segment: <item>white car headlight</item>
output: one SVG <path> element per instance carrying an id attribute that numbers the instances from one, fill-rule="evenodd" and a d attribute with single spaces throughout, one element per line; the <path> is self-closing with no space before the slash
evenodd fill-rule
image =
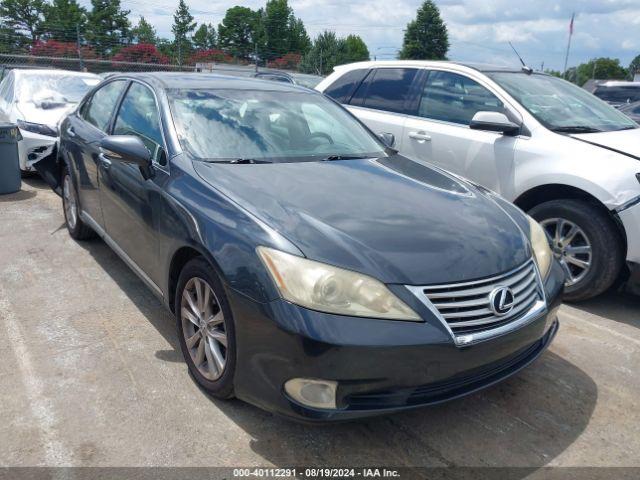
<path id="1" fill-rule="evenodd" d="M 342 269 L 277 250 L 260 246 L 257 251 L 284 299 L 307 308 L 324 312 L 344 315 L 398 320 L 421 321 L 423 320 L 409 307 L 388 290 L 384 284 L 374 278 L 351 271 Z"/>
<path id="2" fill-rule="evenodd" d="M 545 278 L 550 268 L 552 256 L 552 251 L 550 247 L 548 238 L 543 228 L 536 220 L 529 216 L 527 216 L 530 226 L 530 239 L 533 251 L 534 257 L 538 266 L 541 276 Z"/>

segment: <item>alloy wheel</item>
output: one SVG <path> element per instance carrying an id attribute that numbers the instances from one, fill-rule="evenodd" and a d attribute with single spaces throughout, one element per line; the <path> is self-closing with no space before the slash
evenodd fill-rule
<path id="1" fill-rule="evenodd" d="M 564 270 L 566 275 L 566 280 L 565 285 L 570 286 L 579 282 L 587 275 L 591 268 L 592 264 L 592 246 L 588 237 L 582 229 L 574 223 L 566 219 L 560 218 L 550 218 L 540 222 L 545 230 L 550 242 L 554 256 L 558 259 Z"/>
<path id="2" fill-rule="evenodd" d="M 75 192 L 70 175 L 66 174 L 64 178 L 63 185 L 63 199 L 65 215 L 68 226 L 72 230 L 76 227 L 77 219 L 77 204 Z"/>
<path id="3" fill-rule="evenodd" d="M 217 380 L 223 374 L 227 357 L 227 336 L 224 316 L 218 300 L 210 285 L 203 278 L 194 277 L 187 282 L 183 290 L 181 301 L 181 312 L 182 330 L 187 348 L 194 364 L 201 375 L 210 381 Z"/>

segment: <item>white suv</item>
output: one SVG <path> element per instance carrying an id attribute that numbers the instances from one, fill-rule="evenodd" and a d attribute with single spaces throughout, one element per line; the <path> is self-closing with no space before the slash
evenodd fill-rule
<path id="1" fill-rule="evenodd" d="M 447 62 L 413 61 L 386 62 L 364 62 L 340 66 L 315 88 L 340 102 L 402 154 L 419 161 L 426 161 L 463 176 L 499 193 L 535 217 L 545 228 L 567 275 L 565 298 L 572 300 L 586 299 L 607 290 L 625 271 L 625 259 L 631 272 L 638 272 L 640 262 L 640 126 L 591 94 L 561 79 L 532 71 L 486 66 L 473 66 Z"/>

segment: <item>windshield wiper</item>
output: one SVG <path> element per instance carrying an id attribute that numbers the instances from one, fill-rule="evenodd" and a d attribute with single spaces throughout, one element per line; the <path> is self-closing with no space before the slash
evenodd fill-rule
<path id="1" fill-rule="evenodd" d="M 577 125 L 573 126 L 561 126 L 550 129 L 555 132 L 564 133 L 595 133 L 602 132 L 602 130 L 592 127 L 586 126 Z"/>
<path id="2" fill-rule="evenodd" d="M 345 160 L 353 160 L 371 158 L 370 156 L 360 155 L 341 155 L 337 154 L 335 155 L 331 155 L 322 159 L 324 161 Z"/>
<path id="3" fill-rule="evenodd" d="M 237 164 L 262 164 L 273 163 L 272 161 L 263 159 L 245 158 L 235 158 L 233 159 L 220 159 L 208 160 L 208 163 L 216 163 Z"/>

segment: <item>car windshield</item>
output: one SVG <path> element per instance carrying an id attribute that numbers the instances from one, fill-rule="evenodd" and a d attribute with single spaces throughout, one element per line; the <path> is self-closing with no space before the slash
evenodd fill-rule
<path id="1" fill-rule="evenodd" d="M 603 86 L 597 87 L 593 94 L 605 101 L 615 103 L 631 103 L 640 100 L 640 85 L 633 86 L 615 86 L 607 87 Z"/>
<path id="2" fill-rule="evenodd" d="M 493 72 L 488 75 L 510 94 L 539 121 L 548 128 L 555 131 L 569 133 L 583 133 L 620 130 L 638 128 L 638 125 L 623 114 L 590 93 L 564 80 L 549 75 L 508 72 Z"/>
<path id="3" fill-rule="evenodd" d="M 311 92 L 219 89 L 168 90 L 172 112 L 181 144 L 194 157 L 205 160 L 221 160 L 304 161 L 378 157 L 385 155 L 382 143 L 341 107 L 319 94 Z"/>
<path id="4" fill-rule="evenodd" d="M 88 91 L 100 82 L 100 78 L 93 75 L 46 75 L 39 74 L 35 75 L 22 77 L 18 83 L 18 100 L 22 102 L 33 102 L 37 104 L 41 104 L 45 102 L 65 104 L 68 103 L 78 103 Z"/>

